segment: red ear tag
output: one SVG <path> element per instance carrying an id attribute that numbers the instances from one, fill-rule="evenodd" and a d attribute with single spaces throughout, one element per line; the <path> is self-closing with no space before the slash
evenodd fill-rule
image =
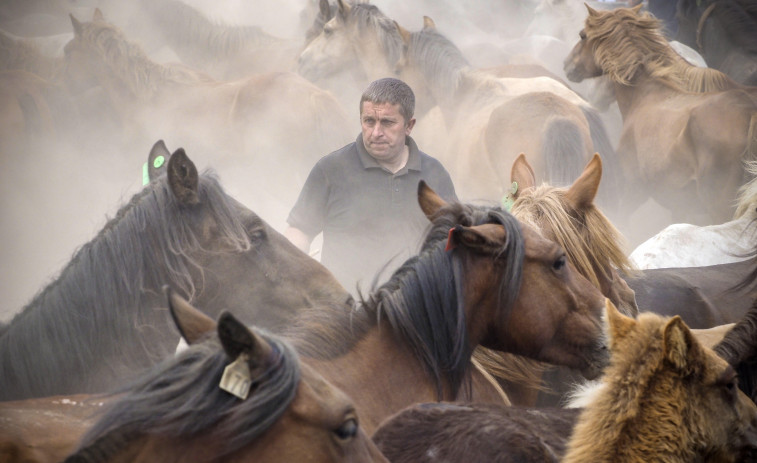
<path id="1" fill-rule="evenodd" d="M 454 227 L 449 230 L 447 243 L 445 249 L 445 251 L 449 251 L 455 248 L 456 246 L 453 242 L 453 236 L 455 229 Z"/>

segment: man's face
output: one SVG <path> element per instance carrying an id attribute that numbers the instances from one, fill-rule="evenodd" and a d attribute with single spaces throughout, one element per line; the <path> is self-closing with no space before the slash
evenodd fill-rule
<path id="1" fill-rule="evenodd" d="M 362 136 L 365 147 L 369 154 L 379 161 L 390 162 L 403 154 L 405 139 L 411 132 L 415 119 L 406 122 L 401 114 L 399 105 L 384 103 L 378 104 L 366 101 L 362 105 L 361 116 Z"/>

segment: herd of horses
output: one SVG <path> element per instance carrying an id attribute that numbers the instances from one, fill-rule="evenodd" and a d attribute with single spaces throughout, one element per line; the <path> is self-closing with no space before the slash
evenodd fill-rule
<path id="1" fill-rule="evenodd" d="M 757 11 L 738 0 L 678 1 L 679 41 L 699 51 L 709 67 L 696 67 L 676 52 L 655 18 L 641 9 L 578 3 L 582 13 L 552 18 L 573 36 L 558 64 L 524 60 L 537 43 L 552 45 L 564 39 L 536 40 L 545 15 L 566 6 L 546 0 L 535 11 L 527 40 L 512 39 L 506 47 L 522 54 L 484 66 L 426 15 L 419 30 L 409 30 L 369 1 L 308 1 L 302 12 L 302 40 L 277 37 L 256 26 L 225 26 L 179 0 L 135 1 L 140 17 L 108 0 L 91 9 L 91 20 L 70 14 L 71 32 L 53 45 L 0 33 L 0 155 L 29 157 L 57 145 L 95 147 L 94 131 L 125 152 L 147 152 L 144 183 L 88 243 L 8 323 L 0 323 L 0 459 L 13 462 L 238 461 L 384 462 L 479 461 L 506 462 L 757 461 L 757 89 L 755 80 Z M 416 198 L 429 223 L 415 255 L 364 295 L 342 287 L 327 269 L 280 234 L 277 214 L 269 221 L 248 207 L 247 196 L 290 206 L 315 159 L 349 141 L 358 127 L 350 116 L 368 82 L 390 74 L 407 81 L 417 94 L 415 140 L 449 169 L 461 201 L 447 203 L 422 181 Z M 634 215 L 649 200 L 668 211 L 670 226 L 657 236 Z M 594 88 L 618 110 L 616 120 L 586 91 Z M 158 59 L 166 49 L 179 63 Z M 628 235 L 642 245 L 630 253 Z M 163 140 L 185 146 L 171 152 Z M 212 169 L 197 169 L 204 155 Z"/>

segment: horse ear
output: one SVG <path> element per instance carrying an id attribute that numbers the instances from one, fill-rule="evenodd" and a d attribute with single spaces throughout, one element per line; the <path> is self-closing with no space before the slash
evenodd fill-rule
<path id="1" fill-rule="evenodd" d="M 665 358 L 677 369 L 687 374 L 691 372 L 696 368 L 697 362 L 697 356 L 700 346 L 687 326 L 680 316 L 673 316 L 665 326 L 663 333 L 663 342 Z"/>
<path id="2" fill-rule="evenodd" d="M 199 203 L 198 190 L 198 173 L 194 164 L 188 157 L 182 148 L 178 148 L 171 156 L 168 163 L 167 172 L 169 184 L 172 191 L 179 202 L 188 205 Z"/>
<path id="3" fill-rule="evenodd" d="M 520 153 L 516 158 L 511 169 L 511 182 L 517 183 L 517 189 L 513 195 L 516 199 L 522 191 L 526 189 L 535 187 L 535 175 L 533 169 L 528 162 L 524 153 Z"/>
<path id="4" fill-rule="evenodd" d="M 622 339 L 628 335 L 633 330 L 637 323 L 635 319 L 622 314 L 610 300 L 606 298 L 605 301 L 605 308 L 606 318 L 608 325 L 608 330 L 612 342 L 614 343 L 618 340 Z"/>
<path id="5" fill-rule="evenodd" d="M 396 22 L 398 21 L 394 21 L 395 26 L 405 46 L 409 46 L 411 39 L 411 32 L 401 26 Z"/>
<path id="6" fill-rule="evenodd" d="M 171 155 L 166 146 L 163 140 L 158 140 L 153 146 L 149 152 L 147 164 L 148 181 L 152 181 L 166 171 L 167 162 Z"/>
<path id="7" fill-rule="evenodd" d="M 422 210 L 429 220 L 442 208 L 449 204 L 442 198 L 422 180 L 418 183 L 418 190 L 417 194 L 418 198 L 418 202 Z"/>
<path id="8" fill-rule="evenodd" d="M 93 17 L 92 21 L 94 22 L 97 21 L 101 22 L 105 21 L 104 15 L 100 9 L 96 7 L 93 13 Z"/>
<path id="9" fill-rule="evenodd" d="M 337 0 L 338 10 L 339 13 L 342 18 L 345 19 L 348 17 L 352 7 L 351 5 L 343 0 Z"/>
<path id="10" fill-rule="evenodd" d="M 589 15 L 590 16 L 594 16 L 598 15 L 598 12 L 586 3 L 584 3 L 588 11 Z"/>
<path id="11" fill-rule="evenodd" d="M 451 230 L 448 238 L 447 249 L 451 249 L 458 246 L 463 246 L 481 253 L 493 253 L 501 249 L 507 241 L 507 234 L 503 225 L 495 224 L 484 224 L 470 227 L 466 227 L 458 224 Z"/>
<path id="12" fill-rule="evenodd" d="M 75 36 L 80 36 L 82 33 L 82 23 L 71 14 L 69 14 L 69 16 L 71 20 L 74 31 Z"/>
<path id="13" fill-rule="evenodd" d="M 320 15 L 325 18 L 330 18 L 331 14 L 330 5 L 328 0 L 320 0 L 319 3 L 319 7 Z"/>
<path id="14" fill-rule="evenodd" d="M 434 21 L 433 20 L 433 19 L 427 16 L 423 16 L 423 29 L 426 30 L 436 30 L 436 26 Z"/>
<path id="15" fill-rule="evenodd" d="M 165 285 L 164 290 L 168 299 L 169 311 L 175 324 L 184 340 L 190 345 L 196 343 L 210 333 L 216 330 L 217 325 L 215 321 L 193 306 L 169 287 Z"/>
<path id="16" fill-rule="evenodd" d="M 584 170 L 577 180 L 567 190 L 566 195 L 566 199 L 575 210 L 580 210 L 585 209 L 592 205 L 597 193 L 600 184 L 602 173 L 602 162 L 598 153 L 595 153 L 592 158 L 587 164 Z"/>
<path id="17" fill-rule="evenodd" d="M 219 339 L 229 359 L 235 360 L 243 354 L 247 356 L 247 362 L 253 377 L 257 376 L 267 368 L 273 350 L 270 344 L 260 336 L 248 328 L 229 312 L 224 311 L 219 318 L 217 329 L 218 333 Z"/>
<path id="18" fill-rule="evenodd" d="M 639 3 L 639 4 L 631 8 L 631 9 L 635 14 L 639 14 L 639 13 L 643 6 L 643 3 Z"/>

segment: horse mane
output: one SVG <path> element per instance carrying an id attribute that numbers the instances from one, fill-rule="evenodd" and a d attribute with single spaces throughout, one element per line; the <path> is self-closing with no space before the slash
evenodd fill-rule
<path id="1" fill-rule="evenodd" d="M 0 374 L 9 390 L 12 377 L 23 391 L 28 383 L 47 384 L 51 381 L 60 382 L 63 374 L 72 381 L 82 372 L 90 370 L 99 358 L 115 349 L 127 365 L 131 362 L 136 367 L 144 366 L 141 359 L 159 354 L 150 346 L 164 338 L 159 321 L 163 315 L 146 302 L 163 297 L 159 290 L 153 294 L 147 290 L 168 284 L 191 299 L 195 292 L 194 275 L 202 275 L 200 264 L 191 258 L 191 253 L 206 251 L 196 230 L 197 213 L 194 208 L 179 205 L 170 189 L 166 176 L 161 176 L 132 197 L 90 242 L 78 249 L 58 278 L 44 288 L 13 320 L 0 340 Z M 250 242 L 241 222 L 234 212 L 234 203 L 226 196 L 212 171 L 200 176 L 198 194 L 201 202 L 214 214 L 222 244 L 230 252 L 239 252 L 249 249 Z M 56 349 L 64 345 L 70 364 L 65 365 L 48 360 L 43 349 Z M 35 356 L 34 365 L 27 365 L 24 359 L 29 356 L 30 344 L 37 344 L 41 336 L 49 341 L 38 345 L 42 355 Z M 124 352 L 116 344 L 127 344 L 131 348 Z"/>
<path id="2" fill-rule="evenodd" d="M 750 181 L 740 187 L 736 202 L 736 209 L 734 215 L 734 219 L 737 219 L 751 213 L 755 213 L 755 208 L 757 208 L 757 160 L 747 160 L 745 163 L 745 170 L 748 175 L 752 177 Z"/>
<path id="3" fill-rule="evenodd" d="M 456 45 L 443 35 L 433 28 L 425 28 L 420 31 L 411 33 L 411 40 L 407 51 L 408 61 L 416 63 L 427 82 L 434 82 L 439 95 L 455 95 L 459 88 L 468 69 L 470 71 L 470 64 Z M 483 76 L 488 74 L 482 72 L 474 74 Z"/>
<path id="4" fill-rule="evenodd" d="M 218 56 L 232 55 L 248 48 L 266 47 L 284 40 L 266 33 L 260 26 L 232 26 L 212 21 L 201 12 L 184 2 L 176 0 L 161 0 L 157 1 L 145 1 L 141 2 L 144 8 L 156 15 L 160 22 L 159 26 L 164 33 L 172 35 L 174 40 L 178 43 L 201 45 L 201 49 L 211 55 Z"/>
<path id="5" fill-rule="evenodd" d="M 582 217 L 585 226 L 571 216 L 566 205 L 565 194 L 567 189 L 544 184 L 537 187 L 526 190 L 519 195 L 512 207 L 512 213 L 522 222 L 532 225 L 535 229 L 540 230 L 539 221 L 544 220 L 554 232 L 554 240 L 565 250 L 569 260 L 583 276 L 599 288 L 599 282 L 593 262 L 602 267 L 614 267 L 627 272 L 631 270 L 632 266 L 624 250 L 625 243 L 621 234 L 600 210 L 593 204 L 585 210 Z"/>
<path id="6" fill-rule="evenodd" d="M 229 359 L 216 338 L 191 346 L 176 357 L 167 360 L 133 385 L 125 387 L 126 394 L 114 402 L 84 437 L 79 451 L 66 461 L 93 463 L 110 460 L 135 440 L 146 435 L 154 435 L 189 440 L 200 436 L 210 438 L 220 444 L 217 457 L 229 455 L 248 445 L 262 434 L 281 417 L 295 397 L 301 377 L 299 360 L 295 351 L 288 343 L 257 328 L 257 332 L 269 343 L 277 357 L 273 362 L 274 366 L 258 378 L 252 378 L 257 386 L 244 401 L 220 389 L 220 380 Z"/>
<path id="7" fill-rule="evenodd" d="M 692 65 L 675 52 L 662 33 L 662 22 L 647 12 L 638 14 L 631 10 L 622 8 L 597 15 L 589 15 L 586 21 L 585 31 L 592 42 L 597 63 L 612 80 L 621 84 L 630 85 L 643 71 L 652 77 L 660 80 L 682 91 L 695 92 L 717 91 L 743 87 L 720 71 L 709 68 L 702 68 Z"/>
<path id="8" fill-rule="evenodd" d="M 350 9 L 349 15 L 346 19 L 348 24 L 354 24 L 361 33 L 365 31 L 369 30 L 374 32 L 384 54 L 386 61 L 391 67 L 403 57 L 404 44 L 398 32 L 394 21 L 379 10 L 377 6 L 367 3 L 363 3 L 357 2 Z M 335 17 L 342 18 L 338 13 Z"/>
<path id="9" fill-rule="evenodd" d="M 311 309 L 305 312 L 295 327 L 287 333 L 303 356 L 322 359 L 333 358 L 344 354 L 372 328 L 384 319 L 390 324 L 394 333 L 412 349 L 436 384 L 438 398 L 442 399 L 442 376 L 450 378 L 453 394 L 457 394 L 469 372 L 470 356 L 474 346 L 470 346 L 467 336 L 463 303 L 463 280 L 461 264 L 456 252 L 446 252 L 444 248 L 447 240 L 449 229 L 458 224 L 469 226 L 487 223 L 501 223 L 505 228 L 509 239 L 497 257 L 503 259 L 504 275 L 499 288 L 499 296 L 504 308 L 504 318 L 517 297 L 520 286 L 524 247 L 519 224 L 514 217 L 498 208 L 453 203 L 440 211 L 431 224 L 419 254 L 411 258 L 395 271 L 390 279 L 366 297 L 361 296 L 359 305 L 346 313 L 343 306 Z"/>
<path id="10" fill-rule="evenodd" d="M 160 94 L 161 86 L 168 84 L 189 84 L 206 83 L 211 80 L 205 75 L 182 65 L 165 65 L 157 63 L 151 60 L 140 45 L 130 42 L 119 28 L 102 20 L 82 23 L 80 39 L 89 44 L 111 69 L 113 75 L 120 79 L 138 99 L 150 102 Z"/>

